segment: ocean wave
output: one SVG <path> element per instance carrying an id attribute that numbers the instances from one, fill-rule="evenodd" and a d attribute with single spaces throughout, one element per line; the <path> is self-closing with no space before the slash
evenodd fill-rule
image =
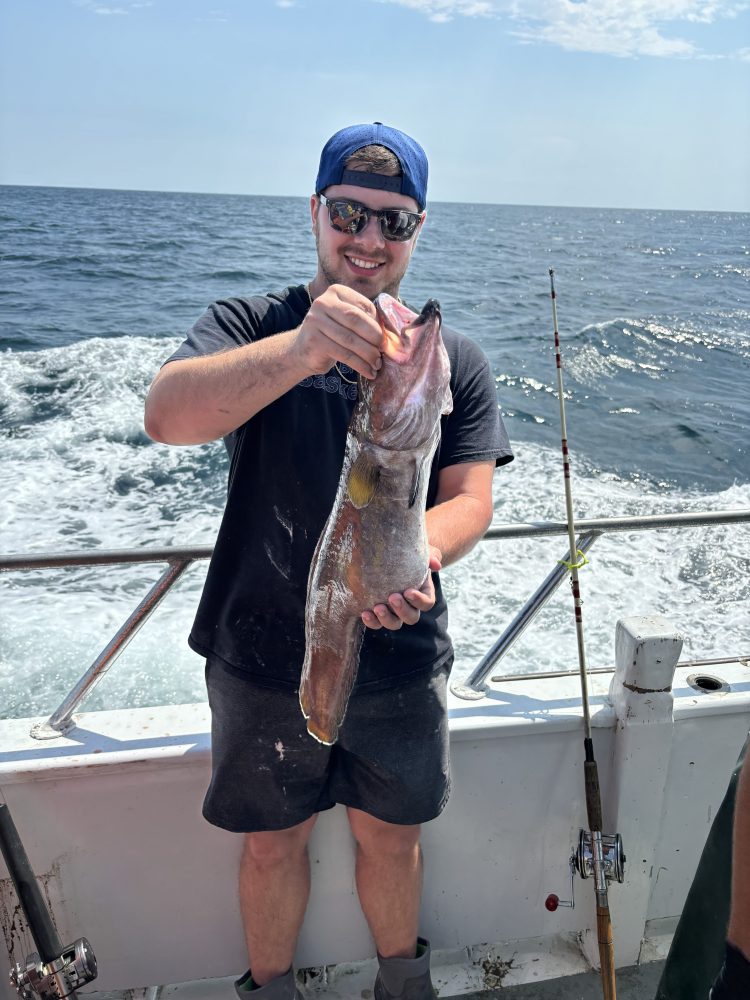
<path id="1" fill-rule="evenodd" d="M 750 653 L 750 625 L 746 611 L 750 590 L 750 524 L 611 533 L 598 540 L 589 553 L 590 562 L 581 572 L 586 641 L 591 665 L 606 666 L 613 664 L 615 623 L 622 616 L 664 614 L 684 636 L 685 659 Z M 527 599 L 566 552 L 567 538 L 483 542 L 443 580 L 451 607 L 451 629 L 457 650 L 456 677 L 467 676 Z M 648 481 L 623 480 L 574 458 L 573 485 L 576 517 L 623 516 L 709 510 L 750 509 L 750 484 L 737 484 L 719 492 L 682 491 Z M 495 521 L 511 523 L 541 520 L 565 520 L 562 468 L 559 452 L 543 447 L 523 446 L 514 462 L 495 476 Z M 570 589 L 563 585 L 494 673 L 517 673 L 576 668 L 577 658 Z"/>
<path id="2" fill-rule="evenodd" d="M 210 280 L 220 280 L 230 282 L 258 282 L 263 280 L 263 276 L 254 271 L 244 270 L 218 270 L 205 273 L 205 277 Z"/>
<path id="3" fill-rule="evenodd" d="M 88 342 L 54 350 L 5 356 L 13 364 L 0 366 L 0 400 L 15 410 L 15 432 L 0 439 L 0 497 L 5 545 L 17 552 L 213 543 L 221 516 L 228 467 L 221 444 L 172 449 L 147 440 L 141 422 L 143 398 L 150 379 L 175 342 L 168 338 L 152 341 L 126 338 Z M 615 621 L 624 615 L 662 612 L 686 635 L 686 657 L 748 651 L 750 634 L 744 608 L 750 593 L 750 530 L 720 527 L 620 534 L 605 537 L 596 544 L 582 579 L 589 658 L 593 665 L 611 664 Z M 0 694 L 9 716 L 51 712 L 157 577 L 158 566 L 121 566 L 6 574 L 0 618 Z M 465 677 L 566 549 L 564 537 L 552 539 L 481 543 L 467 558 L 443 573 L 456 649 L 455 677 Z M 149 624 L 141 631 L 88 702 L 91 709 L 200 700 L 203 696 L 202 663 L 184 644 L 206 571 L 204 564 L 189 571 Z M 573 479 L 576 513 L 582 517 L 750 507 L 750 483 L 716 492 L 680 489 L 649 477 L 623 477 L 573 452 Z M 564 520 L 560 449 L 518 439 L 518 417 L 509 420 L 518 458 L 495 476 L 495 521 Z M 574 667 L 575 651 L 569 595 L 563 587 L 497 670 L 513 673 Z M 55 416 L 39 424 L 29 386 L 55 399 Z"/>
<path id="4" fill-rule="evenodd" d="M 750 310 L 747 306 L 747 216 L 439 204 L 433 207 L 401 294 L 413 304 L 439 297 L 447 323 L 483 345 L 497 379 L 498 400 L 518 458 L 495 476 L 496 521 L 564 518 L 557 401 L 547 267 L 556 267 L 576 513 L 589 515 L 750 506 L 749 400 L 745 390 L 750 352 Z M 13 188 L 3 206 L 14 205 L 4 236 L 7 254 L 0 293 L 0 385 L 0 517 L 4 551 L 30 552 L 211 543 L 219 527 L 228 465 L 222 444 L 175 449 L 150 442 L 142 428 L 143 401 L 154 374 L 207 303 L 217 298 L 278 288 L 314 274 L 315 253 L 306 200 Z M 594 666 L 611 663 L 615 619 L 660 610 L 687 636 L 686 656 L 748 650 L 748 529 L 719 528 L 609 535 L 597 541 L 582 577 L 589 658 Z M 4 574 L 0 619 L 0 691 L 8 714 L 50 711 L 60 700 L 157 577 L 161 568 L 124 566 Z M 444 574 L 457 653 L 456 676 L 467 673 L 565 549 L 564 537 L 537 541 L 484 543 Z M 93 708 L 189 701 L 203 698 L 202 663 L 184 642 L 206 570 L 193 566 L 86 703 Z M 576 665 L 569 596 L 564 586 L 499 669 L 516 672 Z"/>

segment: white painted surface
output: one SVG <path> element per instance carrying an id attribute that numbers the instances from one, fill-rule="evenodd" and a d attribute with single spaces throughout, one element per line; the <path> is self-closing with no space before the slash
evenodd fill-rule
<path id="1" fill-rule="evenodd" d="M 658 842 L 673 730 L 673 703 L 672 686 L 675 668 L 682 648 L 682 640 L 668 621 L 659 616 L 622 619 L 616 624 L 616 670 L 611 682 L 609 695 L 617 717 L 614 739 L 612 778 L 603 795 L 605 833 L 620 832 L 627 858 L 624 884 L 610 886 L 611 912 L 617 926 L 617 960 L 620 965 L 636 964 L 640 953 L 653 883 L 654 857 Z M 584 950 L 594 966 L 599 967 L 597 932 L 586 930 L 583 938 Z"/>
<path id="2" fill-rule="evenodd" d="M 0 722 L 0 784 L 38 876 L 44 876 L 62 939 L 89 936 L 99 961 L 97 991 L 234 975 L 246 967 L 234 880 L 241 838 L 208 826 L 199 813 L 209 773 L 208 711 L 205 705 L 82 715 L 75 730 L 56 743 L 38 743 L 27 736 L 32 719 Z M 436 949 L 453 949 L 485 942 L 510 942 L 519 950 L 529 941 L 569 940 L 594 922 L 590 883 L 576 882 L 576 908 L 547 913 L 542 902 L 551 891 L 568 898 L 568 858 L 584 820 L 581 724 L 579 681 L 574 677 L 490 684 L 487 698 L 480 702 L 450 701 L 454 790 L 443 816 L 424 829 L 426 870 L 422 928 Z M 674 730 L 656 848 L 648 917 L 657 921 L 679 912 L 712 816 L 722 796 L 750 720 L 750 669 L 738 662 L 718 671 L 733 686 L 729 694 L 698 695 L 684 684 L 688 669 L 676 671 Z M 374 949 L 357 903 L 352 874 L 353 848 L 342 808 L 322 815 L 312 839 L 313 894 L 296 957 L 300 967 L 354 961 L 370 958 Z M 609 677 L 592 677 L 594 737 L 603 789 L 611 786 L 615 744 L 615 713 L 606 700 Z M 629 906 L 626 885 L 611 887 L 615 928 Z M 9 903 L 8 881 L 0 884 L 0 898 Z"/>

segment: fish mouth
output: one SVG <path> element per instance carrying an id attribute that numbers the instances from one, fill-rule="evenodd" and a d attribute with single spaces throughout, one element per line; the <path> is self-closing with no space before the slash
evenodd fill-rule
<path id="1" fill-rule="evenodd" d="M 450 378 L 450 365 L 441 336 L 441 311 L 437 299 L 429 299 L 418 314 L 388 294 L 382 293 L 374 301 L 383 334 L 382 356 L 383 364 L 375 380 L 367 385 L 370 395 L 369 418 L 373 438 L 380 446 L 396 451 L 421 447 L 433 434 L 435 409 L 440 413 L 447 412 L 444 398 Z"/>
<path id="2" fill-rule="evenodd" d="M 378 317 L 384 336 L 383 355 L 398 364 L 406 364 L 414 360 L 422 339 L 421 334 L 430 327 L 436 327 L 439 331 L 442 321 L 442 317 L 439 303 L 434 297 L 427 301 L 419 314 L 415 316 L 414 312 L 399 301 L 382 292 L 374 301 Z"/>
<path id="3" fill-rule="evenodd" d="M 440 322 L 442 322 L 442 316 L 439 302 L 435 299 L 431 297 L 425 304 L 417 319 L 413 325 L 422 325 L 436 318 Z"/>

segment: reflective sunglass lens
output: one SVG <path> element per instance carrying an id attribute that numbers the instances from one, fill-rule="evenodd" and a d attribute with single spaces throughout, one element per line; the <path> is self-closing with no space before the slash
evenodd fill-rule
<path id="1" fill-rule="evenodd" d="M 343 233 L 355 234 L 361 230 L 367 222 L 368 213 L 365 207 L 342 201 L 328 203 L 330 221 L 332 226 Z"/>
<path id="2" fill-rule="evenodd" d="M 412 236 L 419 216 L 403 211 L 387 211 L 382 217 L 382 225 L 384 236 L 389 239 L 396 241 L 404 241 Z"/>
<path id="3" fill-rule="evenodd" d="M 326 201 L 331 226 L 339 232 L 354 235 L 362 231 L 372 215 L 379 219 L 382 235 L 390 241 L 406 241 L 412 236 L 419 222 L 420 215 L 397 209 L 373 210 L 359 203 L 342 200 L 335 201 Z"/>

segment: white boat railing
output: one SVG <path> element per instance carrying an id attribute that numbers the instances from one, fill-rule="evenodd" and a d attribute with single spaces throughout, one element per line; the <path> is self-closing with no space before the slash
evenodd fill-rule
<path id="1" fill-rule="evenodd" d="M 559 562 L 531 596 L 464 682 L 452 684 L 451 689 L 455 695 L 466 700 L 478 700 L 484 697 L 486 678 L 504 655 L 508 652 L 552 596 L 568 574 L 567 562 L 571 555 L 567 546 Z M 585 554 L 597 539 L 607 532 L 618 532 L 697 527 L 745 523 L 750 522 L 750 511 L 743 509 L 734 511 L 705 512 L 581 519 L 575 522 L 576 529 L 582 532 L 576 542 L 577 549 Z M 483 538 L 491 540 L 568 534 L 567 522 L 541 522 L 491 527 Z M 507 676 L 493 676 L 492 681 L 507 680 Z"/>
<path id="2" fill-rule="evenodd" d="M 135 563 L 167 563 L 167 568 L 48 719 L 33 726 L 31 735 L 39 740 L 59 738 L 73 727 L 73 714 L 189 566 L 212 555 L 213 546 L 145 548 L 14 555 L 0 557 L 0 573 L 54 568 Z M 576 546 L 585 553 L 603 533 L 698 527 L 750 523 L 750 509 L 583 519 L 576 521 L 576 529 L 582 532 Z M 568 572 L 562 560 L 528 600 L 464 683 L 452 685 L 452 690 L 457 696 L 473 700 L 484 697 L 483 682 L 500 659 L 517 640 L 553 594 Z M 490 527 L 482 541 L 491 541 L 567 534 L 567 523 L 563 521 L 544 521 L 515 524 L 501 524 Z M 569 556 L 567 548 L 563 560 Z"/>

